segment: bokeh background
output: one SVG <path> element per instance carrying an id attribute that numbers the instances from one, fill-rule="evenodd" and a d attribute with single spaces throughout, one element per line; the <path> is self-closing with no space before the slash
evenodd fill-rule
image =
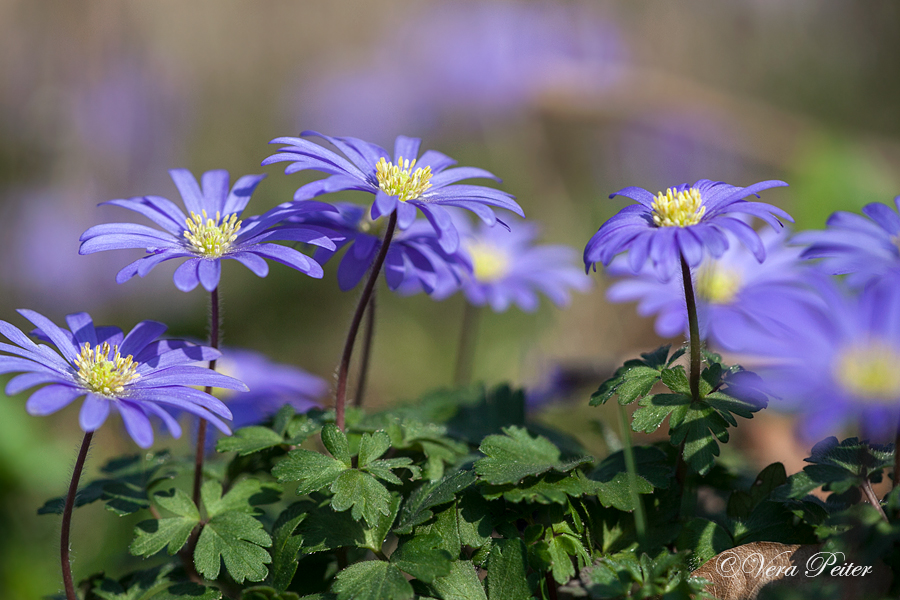
<path id="1" fill-rule="evenodd" d="M 66 313 L 88 310 L 98 322 L 130 327 L 141 319 L 163 320 L 179 336 L 205 337 L 206 294 L 178 292 L 171 282 L 172 265 L 118 287 L 113 275 L 133 258 L 122 252 L 77 256 L 78 238 L 91 224 L 132 219 L 130 212 L 97 203 L 146 193 L 178 198 L 167 168 L 228 169 L 232 176 L 268 172 L 247 211 L 252 215 L 284 201 L 315 174 L 284 175 L 279 165 L 262 168 L 270 139 L 308 129 L 364 138 L 390 148 L 398 133 L 424 138 L 426 146 L 499 174 L 530 217 L 542 223 L 544 241 L 582 248 L 592 233 L 627 201 L 607 200 L 608 193 L 631 184 L 655 190 L 705 177 L 744 186 L 765 179 L 784 179 L 792 187 L 767 192 L 764 199 L 793 213 L 799 228 L 821 227 L 830 212 L 892 199 L 900 190 L 900 4 L 890 0 L 863 3 L 767 0 L 670 2 L 305 0 L 301 1 L 157 0 L 153 2 L 0 0 L 0 318 L 26 326 L 14 309 L 28 306 L 59 322 Z M 478 340 L 475 379 L 541 388 L 558 366 L 588 374 L 567 400 L 540 410 L 535 417 L 569 430 L 594 452 L 602 453 L 604 410 L 586 408 L 590 388 L 623 358 L 658 346 L 650 321 L 637 318 L 631 305 L 611 305 L 604 300 L 605 277 L 596 274 L 590 294 L 577 294 L 567 311 L 544 304 L 537 313 L 486 314 Z M 59 518 L 34 514 L 45 499 L 65 492 L 79 438 L 73 406 L 49 418 L 28 417 L 21 397 L 0 399 L 0 596 L 9 600 L 38 598 L 60 590 L 57 543 Z M 339 293 L 332 264 L 319 282 L 276 264 L 263 281 L 227 261 L 222 284 L 226 344 L 252 348 L 331 380 L 358 292 Z M 402 298 L 381 292 L 368 402 L 381 407 L 450 382 L 463 307 L 460 295 L 439 303 L 423 296 Z M 92 505 L 75 513 L 73 536 L 76 579 L 104 568 L 114 577 L 129 564 L 125 549 L 134 522 Z M 790 472 L 799 470 L 805 447 L 794 440 L 790 418 L 767 414 L 738 429 L 728 459 L 752 471 L 763 461 L 784 460 Z M 111 455 L 137 451 L 113 417 L 98 435 L 87 478 Z"/>

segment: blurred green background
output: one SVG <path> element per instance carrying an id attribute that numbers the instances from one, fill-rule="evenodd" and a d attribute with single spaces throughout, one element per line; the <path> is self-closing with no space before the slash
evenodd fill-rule
<path id="1" fill-rule="evenodd" d="M 114 198 L 153 194 L 179 199 L 166 169 L 228 169 L 233 176 L 269 172 L 247 210 L 252 215 L 290 199 L 295 189 L 318 174 L 283 175 L 280 166 L 260 167 L 270 139 L 308 129 L 364 138 L 390 148 L 397 134 L 413 135 L 460 161 L 496 172 L 530 217 L 542 223 L 545 242 L 570 244 L 580 252 L 593 231 L 627 202 L 605 198 L 627 184 L 655 190 L 705 177 L 744 186 L 765 179 L 784 179 L 792 187 L 767 192 L 764 199 L 793 213 L 800 228 L 821 227 L 830 212 L 889 200 L 900 191 L 900 4 L 889 0 L 864 3 L 766 0 L 673 2 L 304 1 L 158 0 L 153 2 L 1 0 L 0 16 L 0 318 L 25 327 L 15 308 L 33 308 L 59 322 L 68 313 L 86 310 L 99 322 L 129 328 L 142 319 L 163 320 L 175 335 L 204 338 L 207 318 L 204 292 L 180 293 L 171 282 L 172 264 L 117 287 L 114 274 L 140 252 L 77 256 L 78 236 L 92 224 L 131 219 L 130 212 L 96 204 Z M 57 539 L 60 519 L 34 514 L 45 499 L 65 492 L 79 438 L 73 406 L 50 418 L 29 418 L 20 398 L 0 398 L 0 595 L 6 600 L 37 598 L 60 590 Z M 475 378 L 535 387 L 559 364 L 602 374 L 623 358 L 656 346 L 651 322 L 634 316 L 633 306 L 605 303 L 603 274 L 596 274 L 592 293 L 576 296 L 566 311 L 544 304 L 536 314 L 486 314 L 478 340 Z M 321 282 L 276 264 L 264 281 L 227 262 L 222 283 L 226 344 L 257 349 L 330 380 L 359 291 L 340 294 L 331 264 Z M 424 296 L 401 298 L 381 290 L 368 402 L 380 407 L 450 382 L 463 305 L 459 295 L 439 304 Z M 76 579 L 101 569 L 119 575 L 133 524 L 93 506 L 78 510 L 72 527 Z M 790 423 L 766 415 L 736 433 L 742 461 L 784 460 L 796 470 L 803 451 L 792 444 Z M 605 449 L 590 421 L 605 418 L 605 411 L 586 408 L 589 385 L 567 404 L 548 408 L 539 418 L 569 429 L 596 453 Z M 91 477 L 108 456 L 137 450 L 114 417 L 98 436 L 86 475 Z"/>

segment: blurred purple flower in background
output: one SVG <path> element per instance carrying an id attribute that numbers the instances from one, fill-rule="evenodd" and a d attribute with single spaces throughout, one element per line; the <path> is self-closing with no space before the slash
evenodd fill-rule
<path id="1" fill-rule="evenodd" d="M 404 23 L 391 20 L 389 29 L 374 43 L 375 51 L 364 64 L 352 71 L 341 71 L 339 65 L 329 63 L 321 73 L 314 73 L 287 95 L 298 129 L 313 123 L 319 129 L 352 131 L 369 138 L 384 138 L 399 130 L 433 129 L 450 118 L 454 123 L 474 117 L 479 127 L 482 119 L 506 118 L 531 105 L 556 88 L 577 81 L 579 86 L 609 87 L 615 83 L 614 70 L 608 69 L 609 63 L 621 61 L 627 54 L 616 26 L 585 5 L 544 2 L 460 2 L 417 5 L 417 10 L 407 11 Z"/>
<path id="2" fill-rule="evenodd" d="M 312 212 L 292 217 L 288 221 L 320 226 L 335 231 L 336 250 L 318 247 L 314 255 L 315 260 L 324 265 L 344 246 L 348 247 L 339 264 L 337 278 L 341 291 L 348 291 L 357 285 L 374 261 L 381 246 L 381 235 L 385 220 L 371 220 L 368 214 L 368 207 L 347 203 L 334 203 L 337 212 Z M 384 267 L 384 273 L 389 288 L 396 291 L 406 280 L 406 285 L 412 286 L 417 285 L 429 293 L 437 287 L 458 285 L 457 276 L 448 264 L 458 262 L 457 258 L 446 253 L 439 245 L 434 230 L 429 223 L 420 219 L 394 237 L 387 252 Z"/>
<path id="3" fill-rule="evenodd" d="M 47 384 L 31 394 L 25 406 L 29 414 L 40 416 L 52 414 L 80 397 L 86 397 L 80 411 L 79 422 L 83 431 L 92 432 L 104 423 L 113 406 L 120 413 L 127 431 L 139 446 L 146 448 L 152 444 L 154 436 L 149 416 L 160 417 L 173 437 L 180 437 L 181 428 L 173 417 L 163 406 L 186 411 L 205 419 L 227 434 L 231 434 L 228 426 L 217 417 L 231 419 L 232 413 L 220 400 L 190 386 L 211 386 L 237 390 L 248 389 L 240 381 L 192 363 L 214 360 L 221 354 L 215 349 L 179 341 L 157 340 L 167 329 L 161 322 L 145 321 L 138 323 L 127 336 L 118 327 L 95 327 L 88 313 L 75 313 L 65 317 L 70 330 L 62 329 L 40 314 L 29 310 L 19 310 L 20 314 L 34 324 L 39 338 L 52 344 L 56 349 L 34 343 L 19 328 L 0 320 L 0 333 L 14 344 L 0 344 L 0 373 L 21 373 L 6 383 L 6 395 L 17 394 L 38 385 Z"/>
<path id="4" fill-rule="evenodd" d="M 592 284 L 577 263 L 577 250 L 563 245 L 538 245 L 534 243 L 538 235 L 538 226 L 533 222 L 509 221 L 509 229 L 485 226 L 482 222 L 473 228 L 464 214 L 455 214 L 457 226 L 461 234 L 460 257 L 469 268 L 456 268 L 461 281 L 460 286 L 468 302 L 476 306 L 489 305 L 496 312 L 506 311 L 513 303 L 526 312 L 535 311 L 539 304 L 538 292 L 545 294 L 556 306 L 563 307 L 569 305 L 571 289 L 586 292 Z M 433 296 L 442 300 L 456 291 L 457 287 L 437 289 Z"/>
<path id="5" fill-rule="evenodd" d="M 897 425 L 897 413 L 900 408 L 900 325 L 900 280 L 894 275 L 869 285 L 857 296 L 848 295 L 832 280 L 822 279 L 818 288 L 822 303 L 790 304 L 781 305 L 781 320 L 788 325 L 777 329 L 751 329 L 745 333 L 745 349 L 763 361 L 755 370 L 763 379 L 770 393 L 779 398 L 776 404 L 806 414 L 800 424 L 806 434 L 812 437 L 836 433 L 859 419 L 866 430 L 876 436 L 893 432 Z"/>
<path id="6" fill-rule="evenodd" d="M 243 381 L 249 388 L 249 392 L 222 391 L 215 393 L 228 407 L 233 414 L 232 425 L 235 429 L 242 427 L 261 423 L 276 413 L 283 405 L 288 404 L 294 407 L 299 414 L 319 406 L 317 399 L 323 396 L 328 390 L 328 383 L 323 379 L 294 366 L 275 363 L 262 354 L 251 350 L 235 348 L 224 348 L 216 366 L 217 370 Z"/>
<path id="7" fill-rule="evenodd" d="M 241 177 L 229 191 L 229 174 L 225 170 L 208 171 L 202 175 L 202 189 L 192 174 L 184 169 L 172 169 L 170 174 L 181 195 L 190 217 L 169 200 L 158 196 L 144 196 L 109 201 L 104 203 L 130 209 L 148 218 L 166 231 L 162 231 L 144 225 L 125 223 L 102 224 L 89 228 L 81 237 L 80 254 L 119 249 L 145 248 L 148 254 L 123 268 L 115 277 L 120 284 L 137 275 L 143 277 L 161 262 L 172 259 L 187 258 L 174 272 L 174 283 L 179 290 L 190 291 L 200 284 L 209 292 L 218 287 L 221 271 L 221 259 L 235 259 L 261 278 L 269 274 L 265 258 L 280 262 L 312 277 L 321 278 L 323 273 L 320 265 L 295 249 L 265 242 L 276 240 L 290 240 L 335 249 L 334 244 L 323 231 L 313 226 L 293 225 L 269 228 L 283 218 L 281 206 L 264 215 L 239 222 L 238 217 L 244 210 L 254 190 L 265 175 L 249 175 Z M 330 205 L 314 202 L 300 202 L 291 208 L 296 212 L 311 210 L 334 210 Z"/>
<path id="8" fill-rule="evenodd" d="M 701 337 L 726 350 L 739 351 L 746 328 L 762 327 L 771 329 L 782 327 L 780 307 L 787 302 L 805 303 L 810 301 L 809 286 L 804 284 L 804 274 L 810 267 L 798 259 L 803 249 L 784 245 L 790 233 L 786 228 L 780 231 L 768 229 L 759 234 L 767 257 L 761 264 L 751 251 L 739 243 L 732 232 L 726 233 L 728 248 L 718 259 L 706 255 L 694 272 L 694 285 Z M 652 267 L 646 263 L 638 275 L 632 272 L 627 255 L 620 255 L 613 260 L 607 270 L 608 275 L 619 278 L 607 289 L 607 298 L 613 302 L 638 302 L 637 311 L 642 316 L 656 315 L 655 332 L 662 337 L 673 337 L 688 333 L 688 323 L 683 284 L 679 277 L 661 283 Z"/>
<path id="9" fill-rule="evenodd" d="M 847 275 L 846 281 L 850 286 L 859 287 L 891 271 L 900 271 L 900 214 L 883 203 L 870 203 L 861 209 L 865 216 L 844 211 L 837 211 L 829 217 L 826 230 L 801 232 L 794 237 L 794 242 L 809 245 L 801 257 L 811 259 L 822 259 L 820 266 L 831 274 Z M 895 206 L 900 210 L 900 195 L 894 199 Z"/>
<path id="10" fill-rule="evenodd" d="M 627 206 L 603 224 L 587 243 L 584 252 L 584 263 L 587 270 L 598 261 L 608 266 L 615 255 L 627 251 L 632 272 L 638 273 L 649 259 L 660 281 L 668 281 L 678 269 L 680 256 L 692 268 L 697 267 L 707 253 L 719 258 L 729 246 L 726 232 L 730 232 L 749 248 L 759 263 L 765 259 L 765 248 L 758 235 L 750 226 L 732 215 L 748 215 L 758 217 L 776 229 L 783 226 L 777 217 L 793 222 L 793 218 L 780 208 L 764 203 L 742 200 L 769 188 L 788 185 L 784 182 L 773 180 L 760 182 L 744 188 L 703 179 L 691 185 L 683 184 L 655 195 L 642 188 L 628 187 L 611 194 L 610 199 L 620 194 L 639 203 Z"/>
<path id="11" fill-rule="evenodd" d="M 284 170 L 288 175 L 308 168 L 328 173 L 329 177 L 306 184 L 295 192 L 295 202 L 333 192 L 349 190 L 368 192 L 376 196 L 369 212 L 373 221 L 396 211 L 398 230 L 408 229 L 416 219 L 418 208 L 434 228 L 440 245 L 448 253 L 456 252 L 460 238 L 447 207 L 456 207 L 472 211 L 487 224 L 494 225 L 498 220 L 491 207 L 501 207 L 524 217 L 524 212 L 509 193 L 479 185 L 458 184 L 462 180 L 474 178 L 498 179 L 492 174 L 477 167 L 453 167 L 457 162 L 436 150 L 427 150 L 419 156 L 421 139 L 398 136 L 395 142 L 393 163 L 386 149 L 352 137 L 330 137 L 310 130 L 302 134 L 320 137 L 337 147 L 347 158 L 306 139 L 290 137 L 275 138 L 272 143 L 289 144 L 277 153 L 265 159 L 263 165 L 279 162 L 291 162 Z"/>

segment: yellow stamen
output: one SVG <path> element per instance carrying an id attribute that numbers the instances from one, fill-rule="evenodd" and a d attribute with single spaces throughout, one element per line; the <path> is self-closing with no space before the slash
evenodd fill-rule
<path id="1" fill-rule="evenodd" d="M 479 242 L 475 242 L 465 246 L 473 262 L 473 274 L 476 280 L 483 282 L 491 282 L 496 281 L 505 277 L 509 270 L 510 264 L 510 260 L 508 255 L 500 249 L 493 245 Z"/>
<path id="2" fill-rule="evenodd" d="M 712 303 L 721 304 L 726 304 L 732 301 L 742 287 L 741 274 L 736 270 L 722 267 L 713 262 L 703 264 L 698 270 L 696 281 L 697 292 L 699 296 Z"/>
<path id="3" fill-rule="evenodd" d="M 396 165 L 386 161 L 383 156 L 376 164 L 376 176 L 380 189 L 390 196 L 397 196 L 401 201 L 405 201 L 417 199 L 431 187 L 430 180 L 432 175 L 430 166 L 422 168 L 415 168 L 416 160 L 405 160 L 400 156 Z"/>
<path id="4" fill-rule="evenodd" d="M 122 358 L 117 346 L 112 346 L 107 342 L 92 348 L 90 343 L 86 342 L 82 345 L 80 354 L 74 361 L 78 369 L 76 374 L 81 383 L 95 393 L 107 397 L 114 397 L 124 391 L 124 386 L 141 377 L 135 372 L 140 364 L 133 361 L 132 355 Z M 109 358 L 110 352 L 114 353 L 112 359 Z"/>
<path id="5" fill-rule="evenodd" d="M 215 214 L 215 219 L 209 218 L 204 209 L 201 216 L 192 212 L 186 222 L 187 226 L 184 236 L 190 244 L 193 251 L 199 255 L 208 258 L 219 258 L 229 251 L 232 243 L 236 240 L 242 222 L 237 220 L 237 215 L 233 214 L 222 220 L 219 211 Z"/>
<path id="6" fill-rule="evenodd" d="M 705 212 L 699 189 L 693 188 L 677 192 L 670 187 L 665 194 L 659 192 L 655 201 L 651 204 L 653 221 L 659 227 L 670 227 L 674 226 L 683 227 L 698 224 Z"/>
<path id="7" fill-rule="evenodd" d="M 895 402 L 900 399 L 900 352 L 895 347 L 877 340 L 852 346 L 839 353 L 836 360 L 835 371 L 837 380 L 846 390 L 865 401 L 878 402 Z"/>

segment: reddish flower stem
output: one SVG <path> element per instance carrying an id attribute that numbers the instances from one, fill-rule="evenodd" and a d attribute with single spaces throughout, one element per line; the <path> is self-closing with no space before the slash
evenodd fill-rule
<path id="1" fill-rule="evenodd" d="M 203 480 L 203 471 L 207 425 L 207 420 L 198 417 L 199 422 L 195 460 L 195 467 L 193 483 L 193 501 L 199 508 L 200 504 L 200 492 Z M 218 287 L 210 292 L 210 327 L 209 346 L 217 349 L 219 345 L 219 339 L 220 317 Z M 215 370 L 217 360 L 209 361 L 209 369 Z M 212 387 L 208 386 L 203 390 L 209 395 L 212 391 Z"/>
<path id="2" fill-rule="evenodd" d="M 335 403 L 336 425 L 342 432 L 345 427 L 345 408 L 347 381 L 351 356 L 356 337 L 362 320 L 363 315 L 372 295 L 396 227 L 397 216 L 396 210 L 390 215 L 386 231 L 365 285 L 350 326 L 344 348 L 339 368 Z"/>
<path id="3" fill-rule="evenodd" d="M 67 600 L 77 600 L 71 569 L 69 553 L 69 544 L 71 520 L 74 508 L 78 485 L 94 432 L 87 432 L 84 436 L 74 469 L 73 475 L 65 501 L 62 520 L 60 554 L 64 586 Z"/>

